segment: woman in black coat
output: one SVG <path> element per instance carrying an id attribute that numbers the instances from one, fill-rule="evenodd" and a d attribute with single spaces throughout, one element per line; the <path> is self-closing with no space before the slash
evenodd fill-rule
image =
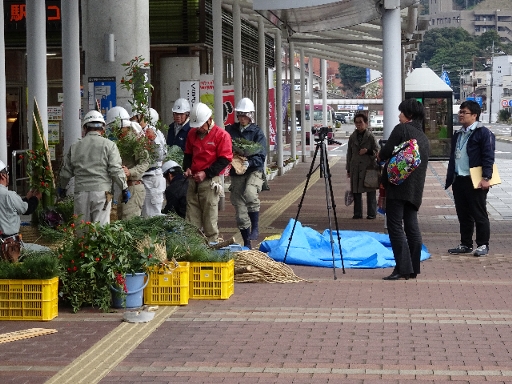
<path id="1" fill-rule="evenodd" d="M 399 118 L 400 124 L 396 125 L 383 148 L 379 152 L 378 157 L 380 161 L 386 161 L 391 158 L 394 147 L 409 139 L 416 139 L 419 148 L 421 163 L 401 185 L 390 184 L 385 178 L 386 196 L 386 215 L 388 232 L 396 264 L 392 274 L 383 279 L 392 280 L 415 278 L 420 272 L 420 261 L 422 245 L 422 238 L 418 223 L 417 213 L 421 205 L 430 150 L 429 141 L 423 131 L 424 109 L 422 104 L 413 98 L 402 101 L 398 108 L 400 112 Z"/>

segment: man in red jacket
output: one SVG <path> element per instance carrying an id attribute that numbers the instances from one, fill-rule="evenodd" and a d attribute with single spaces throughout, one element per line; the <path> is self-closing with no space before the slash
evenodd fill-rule
<path id="1" fill-rule="evenodd" d="M 217 126 L 212 119 L 212 110 L 205 104 L 199 103 L 191 110 L 190 121 L 191 130 L 188 135 L 185 147 L 183 166 L 185 177 L 190 179 L 187 195 L 187 205 L 186 220 L 202 230 L 210 242 L 217 242 L 219 237 L 218 224 L 218 205 L 220 196 L 223 191 L 219 175 L 230 163 L 232 159 L 232 143 L 230 135 L 223 129 Z"/>

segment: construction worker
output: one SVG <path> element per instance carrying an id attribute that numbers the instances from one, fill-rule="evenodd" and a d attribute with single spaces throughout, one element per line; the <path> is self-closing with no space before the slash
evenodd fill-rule
<path id="1" fill-rule="evenodd" d="M 190 123 L 191 129 L 188 135 L 184 153 L 183 169 L 185 169 L 184 176 L 190 178 L 187 194 L 187 205 L 186 220 L 202 230 L 210 242 L 218 242 L 219 233 L 218 228 L 218 206 L 220 195 L 223 191 L 219 175 L 230 163 L 232 159 L 232 140 L 226 131 L 215 124 L 212 118 L 212 111 L 205 103 L 199 103 L 191 110 Z"/>
<path id="2" fill-rule="evenodd" d="M 103 137 L 105 130 L 105 122 L 100 112 L 93 110 L 84 115 L 83 127 L 86 133 L 84 138 L 73 144 L 64 158 L 64 164 L 60 172 L 60 187 L 57 191 L 62 198 L 66 195 L 66 186 L 74 175 L 74 213 L 85 221 L 98 222 L 103 225 L 110 223 L 110 218 L 112 194 L 111 190 L 113 182 L 122 190 L 122 201 L 126 204 L 130 198 L 126 177 L 123 171 L 120 153 L 115 143 Z"/>
<path id="3" fill-rule="evenodd" d="M 258 144 L 262 147 L 258 152 L 252 153 L 248 156 L 239 157 L 243 160 L 243 165 L 241 169 L 237 169 L 233 166 L 230 171 L 230 177 L 231 183 L 229 188 L 230 194 L 230 200 L 236 211 L 236 222 L 241 234 L 245 247 L 251 248 L 250 240 L 257 240 L 259 235 L 259 215 L 260 205 L 259 194 L 262 189 L 263 180 L 265 169 L 266 145 L 266 139 L 264 134 L 258 125 L 254 123 L 254 114 L 255 110 L 253 102 L 248 98 L 243 98 L 238 103 L 235 109 L 238 123 L 226 126 L 226 130 L 230 135 L 232 139 L 237 139 L 241 138 Z"/>
<path id="4" fill-rule="evenodd" d="M 162 163 L 166 156 L 167 152 L 167 147 L 164 134 L 156 127 L 159 120 L 159 114 L 154 108 L 149 108 L 149 123 L 147 123 L 142 115 L 135 115 L 130 119 L 139 123 L 142 129 L 143 133 L 154 146 L 153 161 L 141 177 L 146 191 L 145 198 L 141 212 L 143 217 L 153 217 L 161 214 L 166 186 L 165 180 L 162 174 Z"/>
<path id="5" fill-rule="evenodd" d="M 169 160 L 162 165 L 162 169 L 163 175 L 166 180 L 168 185 L 165 191 L 166 205 L 162 212 L 162 213 L 166 214 L 170 212 L 174 212 L 184 219 L 186 216 L 186 210 L 187 202 L 186 197 L 188 188 L 189 180 L 184 177 L 182 168 L 174 160 Z"/>
<path id="6" fill-rule="evenodd" d="M 170 124 L 167 136 L 167 145 L 169 146 L 178 145 L 184 152 L 188 133 L 190 130 L 189 118 L 190 112 L 190 105 L 188 100 L 184 98 L 180 98 L 176 100 L 172 109 L 174 122 Z"/>
<path id="7" fill-rule="evenodd" d="M 127 204 L 118 205 L 118 219 L 125 220 L 135 217 L 141 216 L 142 209 L 146 194 L 145 187 L 142 180 L 143 173 L 149 168 L 150 162 L 150 157 L 147 149 L 142 145 L 132 147 L 133 152 L 127 153 L 121 152 L 122 162 L 122 167 L 127 179 L 128 190 L 131 194 L 131 198 Z M 136 122 L 125 122 L 124 119 L 120 141 L 124 139 L 129 143 L 137 142 L 137 138 L 143 134 L 141 126 Z"/>
<path id="8" fill-rule="evenodd" d="M 20 215 L 31 214 L 35 211 L 42 196 L 41 192 L 37 191 L 29 191 L 24 199 L 13 191 L 8 191 L 9 179 L 9 171 L 7 166 L 4 162 L 0 160 L 0 255 L 2 260 L 13 262 L 17 262 L 21 251 L 21 239 L 19 232 L 21 221 Z"/>

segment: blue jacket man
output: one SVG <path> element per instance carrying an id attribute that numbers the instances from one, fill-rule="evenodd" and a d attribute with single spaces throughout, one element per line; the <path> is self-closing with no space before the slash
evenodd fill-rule
<path id="1" fill-rule="evenodd" d="M 445 188 L 452 187 L 456 210 L 459 222 L 461 239 L 458 246 L 447 251 L 452 254 L 460 254 L 471 253 L 478 257 L 487 255 L 489 250 L 490 226 L 486 205 L 486 200 L 490 185 L 495 157 L 495 135 L 487 128 L 477 123 L 481 112 L 479 104 L 473 101 L 466 101 L 461 104 L 458 117 L 463 127 L 452 136 L 450 158 L 448 166 Z M 482 166 L 482 179 L 477 181 L 479 186 L 475 189 L 470 174 L 470 168 Z M 476 236 L 475 240 L 477 247 L 473 253 L 473 233 L 476 227 Z"/>

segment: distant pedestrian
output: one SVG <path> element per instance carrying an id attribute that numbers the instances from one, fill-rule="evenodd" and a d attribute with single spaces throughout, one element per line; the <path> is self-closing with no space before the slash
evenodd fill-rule
<path id="1" fill-rule="evenodd" d="M 446 179 L 445 190 L 451 185 L 460 229 L 460 245 L 447 251 L 452 254 L 462 254 L 471 253 L 478 257 L 487 255 L 489 250 L 490 230 L 490 224 L 487 211 L 487 196 L 490 186 L 489 180 L 493 177 L 493 167 L 495 160 L 495 136 L 490 130 L 478 122 L 481 111 L 479 104 L 473 101 L 465 101 L 460 106 L 458 117 L 462 127 L 454 133 L 451 143 L 451 150 Z M 482 178 L 478 184 L 478 188 L 474 189 L 469 170 L 474 167 L 482 167 Z M 476 228 L 476 249 L 473 253 L 473 233 Z"/>
<path id="2" fill-rule="evenodd" d="M 362 194 L 366 192 L 367 202 L 367 219 L 376 219 L 376 189 L 365 187 L 364 182 L 367 168 L 376 161 L 376 157 L 379 147 L 373 134 L 368 128 L 368 119 L 365 114 L 359 113 L 354 116 L 354 121 L 356 128 L 349 138 L 347 147 L 346 164 L 347 175 L 350 179 L 351 190 L 354 198 L 354 206 L 353 219 L 362 219 L 363 215 L 362 204 Z"/>
<path id="3" fill-rule="evenodd" d="M 190 178 L 187 194 L 187 205 L 186 220 L 202 230 L 209 242 L 218 242 L 219 238 L 218 221 L 218 204 L 223 189 L 219 175 L 230 163 L 232 159 L 232 143 L 231 138 L 227 132 L 215 124 L 212 118 L 212 111 L 205 103 L 198 103 L 191 112 L 190 125 L 193 129 L 189 132 L 185 149 L 183 167 L 185 171 L 184 176 Z"/>
<path id="4" fill-rule="evenodd" d="M 238 103 L 235 109 L 238 123 L 227 126 L 226 130 L 230 135 L 232 139 L 243 139 L 258 144 L 262 149 L 245 157 L 244 166 L 241 168 L 245 171 L 239 174 L 233 166 L 230 171 L 230 200 L 236 211 L 236 222 L 241 234 L 245 247 L 251 249 L 251 244 L 250 240 L 257 240 L 259 235 L 259 217 L 260 205 L 259 194 L 262 189 L 263 180 L 265 169 L 266 145 L 265 135 L 258 125 L 254 123 L 254 114 L 255 110 L 253 102 L 248 98 L 243 98 Z"/>
<path id="5" fill-rule="evenodd" d="M 172 109 L 174 122 L 170 124 L 166 141 L 168 146 L 179 146 L 184 152 L 185 150 L 186 141 L 191 127 L 189 123 L 190 107 L 189 101 L 184 98 L 180 98 L 176 100 Z"/>
<path id="6" fill-rule="evenodd" d="M 398 108 L 400 112 L 399 117 L 400 123 L 395 126 L 386 143 L 378 154 L 378 160 L 385 161 L 391 158 L 395 146 L 411 139 L 416 139 L 419 148 L 421 163 L 402 184 L 398 185 L 387 182 L 387 177 L 383 179 L 386 189 L 386 213 L 387 227 L 396 265 L 391 275 L 384 277 L 384 280 L 392 280 L 416 278 L 420 271 L 420 266 L 422 243 L 422 237 L 418 222 L 418 211 L 421 205 L 430 151 L 429 141 L 423 131 L 424 111 L 423 105 L 415 99 L 410 98 L 401 102 Z"/>

